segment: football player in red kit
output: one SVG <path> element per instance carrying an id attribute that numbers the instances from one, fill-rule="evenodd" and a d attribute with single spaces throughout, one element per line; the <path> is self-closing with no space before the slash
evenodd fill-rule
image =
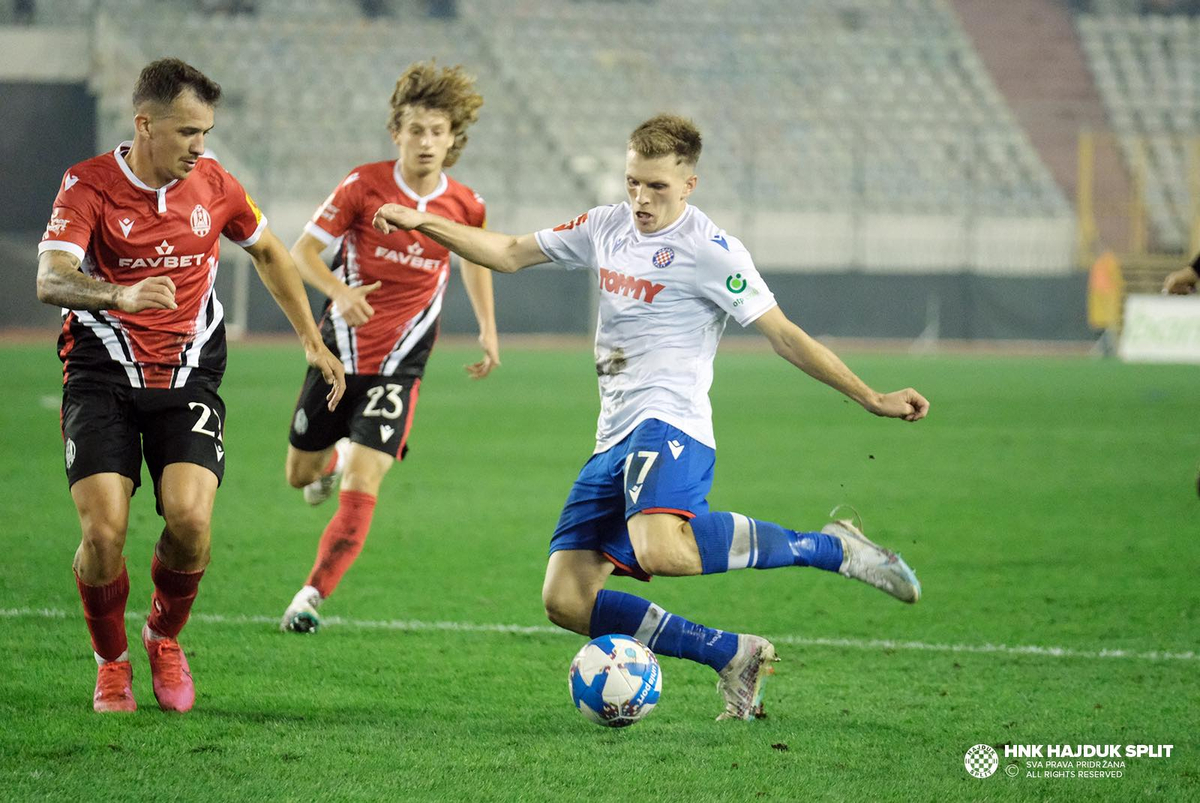
<path id="1" fill-rule="evenodd" d="M 450 254 L 445 247 L 417 232 L 380 233 L 371 226 L 376 209 L 388 202 L 435 213 L 473 227 L 485 226 L 485 206 L 479 195 L 442 172 L 455 163 L 467 142 L 466 128 L 476 120 L 483 100 L 460 67 L 440 68 L 431 62 L 412 64 L 396 82 L 388 127 L 398 148 L 398 159 L 361 165 L 352 170 L 314 214 L 292 251 L 304 280 L 330 298 L 321 325 L 326 344 L 339 356 L 347 376 L 347 398 L 335 412 L 321 404 L 320 375 L 309 370 L 292 421 L 286 465 L 287 480 L 313 505 L 326 500 L 341 477 L 337 509 L 320 539 L 316 559 L 306 582 L 284 612 L 281 630 L 313 633 L 319 625 L 317 607 L 329 596 L 361 551 L 369 529 L 380 484 L 394 463 L 404 458 L 422 376 L 438 332 L 438 320 L 450 275 Z M 461 262 L 462 278 L 478 322 L 484 358 L 466 369 L 474 379 L 485 377 L 499 362 L 491 273 L 467 261 Z M 341 237 L 335 272 L 320 259 L 322 250 Z"/>
<path id="2" fill-rule="evenodd" d="M 93 702 L 96 711 L 135 710 L 124 618 L 130 583 L 123 555 L 131 498 L 139 484 L 143 457 L 147 463 L 164 527 L 152 560 L 153 598 L 142 638 L 148 652 L 155 696 L 164 710 L 188 711 L 196 695 L 188 663 L 176 639 L 188 616 L 209 556 L 212 506 L 225 467 L 224 404 L 217 392 L 226 363 L 224 315 L 214 289 L 222 233 L 250 254 L 260 276 L 300 336 L 326 408 L 334 409 L 345 387 L 342 364 L 322 342 L 292 259 L 246 191 L 205 149 L 205 136 L 212 128 L 220 87 L 194 68 L 176 59 L 162 59 L 144 67 L 133 93 L 135 138 L 111 151 L 71 167 L 64 176 L 39 252 L 38 299 L 65 308 L 58 352 L 65 368 L 61 418 L 67 476 L 83 533 L 73 566 L 99 669 Z"/>

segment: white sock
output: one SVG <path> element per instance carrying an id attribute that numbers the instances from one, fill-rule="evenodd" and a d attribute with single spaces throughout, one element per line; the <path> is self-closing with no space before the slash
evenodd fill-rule
<path id="1" fill-rule="evenodd" d="M 128 650 L 122 652 L 119 656 L 111 661 L 104 658 L 97 653 L 93 653 L 98 666 L 111 662 L 120 662 L 129 660 L 128 654 Z"/>

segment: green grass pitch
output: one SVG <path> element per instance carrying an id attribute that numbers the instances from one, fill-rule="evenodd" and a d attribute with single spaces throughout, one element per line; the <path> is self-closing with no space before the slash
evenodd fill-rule
<path id="1" fill-rule="evenodd" d="M 874 418 L 762 349 L 722 351 L 712 394 L 719 451 L 712 506 L 816 530 L 836 502 L 858 506 L 870 536 L 903 552 L 924 582 L 925 600 L 909 608 L 864 585 L 806 568 L 615 584 L 699 622 L 773 637 L 783 659 L 766 692 L 767 720 L 715 724 L 721 706 L 710 669 L 664 657 L 663 700 L 645 722 L 618 732 L 592 726 L 570 708 L 566 666 L 584 639 L 548 628 L 539 603 L 547 543 L 569 485 L 591 450 L 597 400 L 590 356 L 585 350 L 507 350 L 495 375 L 473 384 L 460 369 L 476 352 L 446 345 L 436 352 L 420 394 L 409 458 L 386 479 L 366 549 L 322 614 L 345 618 L 311 637 L 280 634 L 274 622 L 305 577 L 331 507 L 309 509 L 282 478 L 287 426 L 304 367 L 294 346 L 234 346 L 226 379 L 228 471 L 215 510 L 213 560 L 182 641 L 197 680 L 198 704 L 188 716 L 158 711 L 134 620 L 128 621 L 139 711 L 132 716 L 96 716 L 89 706 L 95 669 L 70 569 L 79 530 L 64 480 L 58 419 L 59 368 L 49 337 L 46 345 L 3 347 L 0 485 L 0 799 L 355 800 L 1105 800 L 1149 798 L 1200 800 L 1200 582 L 1200 503 L 1196 489 L 1200 411 L 1196 369 L 1089 360 L 849 355 L 849 364 L 876 389 L 916 386 L 932 400 L 931 416 L 916 425 Z M 974 744 L 1173 744 L 1171 758 L 1127 759 L 1120 779 L 1026 777 L 1023 761 L 978 780 L 964 771 L 963 754 Z M 148 488 L 135 497 L 127 546 L 134 613 L 147 610 L 151 547 L 160 529 Z"/>

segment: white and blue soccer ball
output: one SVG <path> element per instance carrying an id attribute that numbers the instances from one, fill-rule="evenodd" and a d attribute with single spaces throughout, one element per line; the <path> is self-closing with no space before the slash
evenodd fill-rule
<path id="1" fill-rule="evenodd" d="M 638 640 L 625 635 L 606 635 L 592 640 L 577 653 L 570 666 L 569 684 L 572 700 L 577 710 L 592 722 L 609 727 L 625 727 L 635 723 L 644 717 L 654 708 L 660 697 L 662 684 L 661 670 L 654 654 Z"/>

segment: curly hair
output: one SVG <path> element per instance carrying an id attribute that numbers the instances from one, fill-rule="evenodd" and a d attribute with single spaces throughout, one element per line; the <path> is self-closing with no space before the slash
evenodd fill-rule
<path id="1" fill-rule="evenodd" d="M 659 114 L 640 124 L 631 134 L 628 143 L 629 148 L 644 157 L 655 158 L 675 154 L 678 163 L 686 163 L 694 167 L 698 160 L 703 146 L 699 130 L 691 120 L 680 116 L 668 114 Z"/>
<path id="2" fill-rule="evenodd" d="M 474 88 L 474 78 L 466 73 L 461 65 L 440 69 L 434 60 L 411 64 L 398 80 L 391 98 L 391 110 L 387 128 L 395 136 L 401 129 L 404 110 L 410 106 L 445 112 L 450 119 L 454 141 L 447 153 L 444 163 L 445 168 L 452 166 L 461 154 L 468 140 L 466 129 L 477 120 L 484 99 Z"/>

